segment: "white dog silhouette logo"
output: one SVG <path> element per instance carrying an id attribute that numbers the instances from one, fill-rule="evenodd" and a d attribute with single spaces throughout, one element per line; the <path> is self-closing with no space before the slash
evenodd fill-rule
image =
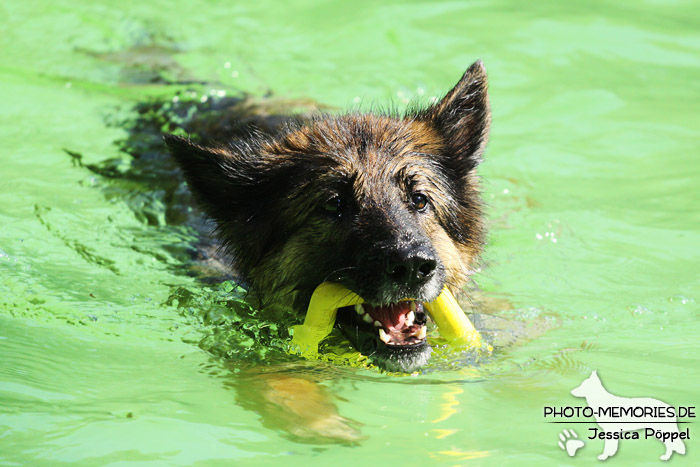
<path id="1" fill-rule="evenodd" d="M 669 459 L 674 452 L 685 455 L 686 449 L 685 445 L 678 435 L 679 431 L 675 417 L 652 416 L 654 410 L 672 408 L 667 404 L 654 398 L 627 398 L 614 395 L 608 392 L 603 386 L 595 370 L 590 377 L 585 380 L 577 387 L 570 392 L 573 396 L 585 398 L 588 405 L 593 411 L 597 423 L 605 434 L 597 436 L 605 440 L 603 453 L 597 457 L 600 461 L 616 454 L 620 438 L 629 439 L 623 433 L 643 429 L 666 434 L 663 441 L 667 451 L 659 458 L 665 461 Z M 641 416 L 634 416 L 629 414 L 640 413 L 645 414 Z"/>

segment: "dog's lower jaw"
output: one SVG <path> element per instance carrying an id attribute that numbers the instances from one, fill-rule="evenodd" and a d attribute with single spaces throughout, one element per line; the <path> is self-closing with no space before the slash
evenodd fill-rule
<path id="1" fill-rule="evenodd" d="M 384 306 L 374 306 L 367 304 L 341 308 L 337 311 L 336 323 L 350 342 L 360 353 L 369 357 L 374 364 L 387 371 L 411 373 L 421 368 L 429 361 L 431 349 L 426 340 L 426 326 L 427 316 L 421 302 L 411 301 L 402 302 Z"/>
<path id="2" fill-rule="evenodd" d="M 340 324 L 340 329 L 358 351 L 364 355 L 370 357 L 371 361 L 384 371 L 395 372 L 411 373 L 420 369 L 428 363 L 432 350 L 429 344 L 425 341 L 412 346 L 392 348 L 366 338 L 363 341 L 354 328 Z"/>
<path id="3" fill-rule="evenodd" d="M 380 367 L 387 371 L 394 372 L 398 372 L 411 373 L 420 369 L 428 363 L 432 350 L 430 346 L 426 341 L 416 347 L 395 349 L 386 348 L 378 350 L 372 357 L 373 361 Z"/>

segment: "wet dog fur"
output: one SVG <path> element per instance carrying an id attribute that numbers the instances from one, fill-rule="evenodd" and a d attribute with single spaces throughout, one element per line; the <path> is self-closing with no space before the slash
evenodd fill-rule
<path id="1" fill-rule="evenodd" d="M 481 61 L 474 63 L 446 96 L 429 107 L 409 110 L 404 115 L 352 113 L 340 116 L 320 116 L 290 123 L 273 135 L 252 132 L 250 137 L 203 146 L 173 135 L 164 136 L 168 147 L 182 169 L 190 189 L 207 215 L 215 222 L 222 247 L 263 308 L 293 308 L 302 318 L 315 288 L 324 281 L 338 282 L 364 298 L 367 311 L 380 325 L 365 322 L 350 310 L 338 310 L 338 324 L 356 348 L 371 357 L 379 366 L 394 371 L 411 372 L 428 362 L 430 349 L 426 341 L 404 325 L 407 309 L 402 303 L 409 298 L 417 302 L 415 325 L 421 325 L 426 319 L 419 304 L 435 299 L 445 285 L 458 293 L 469 279 L 485 238 L 477 172 L 486 144 L 490 123 L 486 73 Z M 385 343 L 377 335 L 377 327 L 388 330 L 401 323 L 406 341 Z"/>

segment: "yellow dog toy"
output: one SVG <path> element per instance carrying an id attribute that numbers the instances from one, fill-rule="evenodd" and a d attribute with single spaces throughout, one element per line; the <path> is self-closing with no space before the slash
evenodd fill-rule
<path id="1" fill-rule="evenodd" d="M 302 355 L 312 356 L 318 353 L 318 345 L 324 338 L 330 334 L 334 325 L 338 308 L 364 303 L 361 297 L 336 283 L 324 282 L 313 293 L 303 325 L 292 326 L 293 334 L 292 343 L 298 347 Z M 449 290 L 445 287 L 436 300 L 424 305 L 440 331 L 441 335 L 448 341 L 473 347 L 481 347 L 481 336 L 467 317 Z"/>

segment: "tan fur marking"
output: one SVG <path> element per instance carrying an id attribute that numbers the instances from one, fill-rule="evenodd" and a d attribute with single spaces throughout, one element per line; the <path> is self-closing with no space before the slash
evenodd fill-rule
<path id="1" fill-rule="evenodd" d="M 460 291 L 467 282 L 470 274 L 470 267 L 474 257 L 471 249 L 463 245 L 456 244 L 438 224 L 433 224 L 426 229 L 432 241 L 433 245 L 445 268 L 447 278 L 446 285 L 454 292 Z"/>

